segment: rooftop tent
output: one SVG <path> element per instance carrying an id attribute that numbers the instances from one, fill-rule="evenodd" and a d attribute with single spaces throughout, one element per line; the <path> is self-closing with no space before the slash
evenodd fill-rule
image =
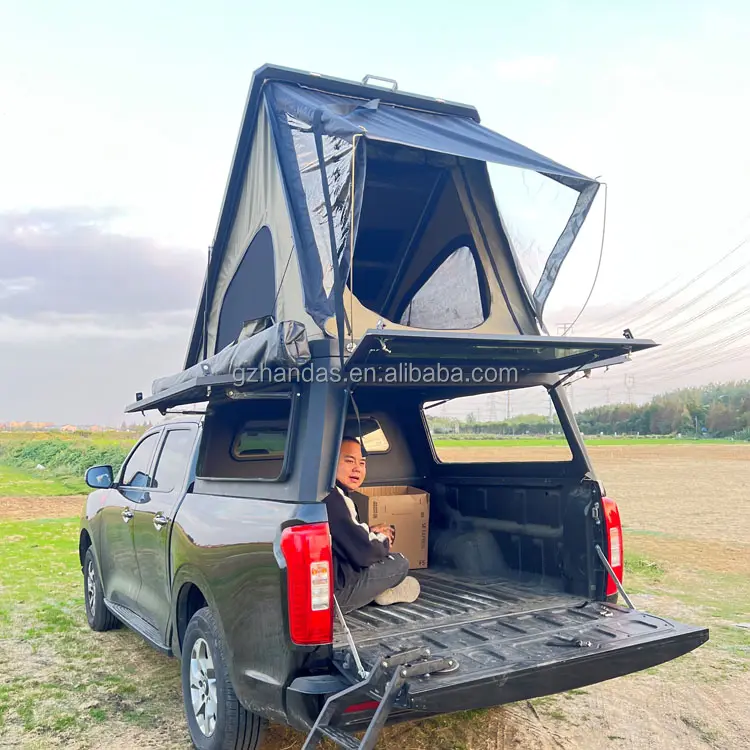
<path id="1" fill-rule="evenodd" d="M 485 334 L 539 334 L 542 310 L 558 272 L 595 197 L 599 184 L 483 127 L 474 108 L 285 69 L 265 67 L 253 78 L 186 362 L 187 368 L 236 340 L 246 321 L 267 316 L 302 323 L 310 340 L 330 335 L 355 343 L 371 328 L 466 331 Z M 503 223 L 503 206 L 496 206 L 486 163 L 498 164 L 507 170 L 532 172 L 575 196 L 567 220 L 545 258 L 543 271 L 532 290 Z"/>

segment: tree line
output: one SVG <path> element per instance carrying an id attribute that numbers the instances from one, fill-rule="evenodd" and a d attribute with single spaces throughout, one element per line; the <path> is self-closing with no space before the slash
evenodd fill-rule
<path id="1" fill-rule="evenodd" d="M 732 437 L 745 440 L 750 439 L 750 380 L 682 389 L 657 396 L 644 405 L 618 404 L 591 408 L 575 414 L 580 429 L 587 434 L 606 434 L 695 435 L 721 438 Z"/>
<path id="2" fill-rule="evenodd" d="M 621 403 L 590 408 L 576 413 L 576 420 L 581 431 L 589 435 L 641 435 L 728 438 L 750 440 L 750 379 L 728 383 L 681 389 L 657 396 L 647 403 L 639 405 Z M 428 423 L 433 434 L 443 436 L 452 435 L 468 437 L 527 435 L 545 436 L 561 434 L 561 426 L 554 413 L 551 421 L 548 416 L 537 414 L 522 414 L 508 420 L 480 421 L 471 413 L 462 419 L 428 416 Z"/>

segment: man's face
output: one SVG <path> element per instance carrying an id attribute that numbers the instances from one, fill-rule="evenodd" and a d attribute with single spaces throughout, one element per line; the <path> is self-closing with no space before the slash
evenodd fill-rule
<path id="1" fill-rule="evenodd" d="M 361 447 L 357 441 L 351 440 L 343 440 L 340 452 L 336 478 L 344 486 L 349 489 L 358 489 L 362 484 L 366 475 L 366 459 L 362 456 Z"/>

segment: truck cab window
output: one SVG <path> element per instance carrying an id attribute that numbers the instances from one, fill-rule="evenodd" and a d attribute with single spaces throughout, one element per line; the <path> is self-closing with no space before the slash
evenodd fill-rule
<path id="1" fill-rule="evenodd" d="M 189 465 L 192 452 L 194 432 L 188 429 L 173 429 L 168 431 L 160 453 L 154 475 L 153 488 L 168 492 L 180 488 L 185 477 L 186 470 Z"/>
<path id="2" fill-rule="evenodd" d="M 138 445 L 125 464 L 122 471 L 120 485 L 128 487 L 150 487 L 152 482 L 149 472 L 153 455 L 158 442 L 159 433 L 154 433 L 145 437 Z"/>

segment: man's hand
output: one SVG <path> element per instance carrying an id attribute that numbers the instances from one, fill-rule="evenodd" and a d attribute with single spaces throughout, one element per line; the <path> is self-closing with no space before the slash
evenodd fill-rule
<path id="1" fill-rule="evenodd" d="M 389 525 L 381 524 L 382 525 L 372 526 L 371 531 L 375 533 L 381 533 L 385 535 L 388 539 L 391 545 L 394 541 L 395 537 L 395 533 L 393 528 Z"/>

